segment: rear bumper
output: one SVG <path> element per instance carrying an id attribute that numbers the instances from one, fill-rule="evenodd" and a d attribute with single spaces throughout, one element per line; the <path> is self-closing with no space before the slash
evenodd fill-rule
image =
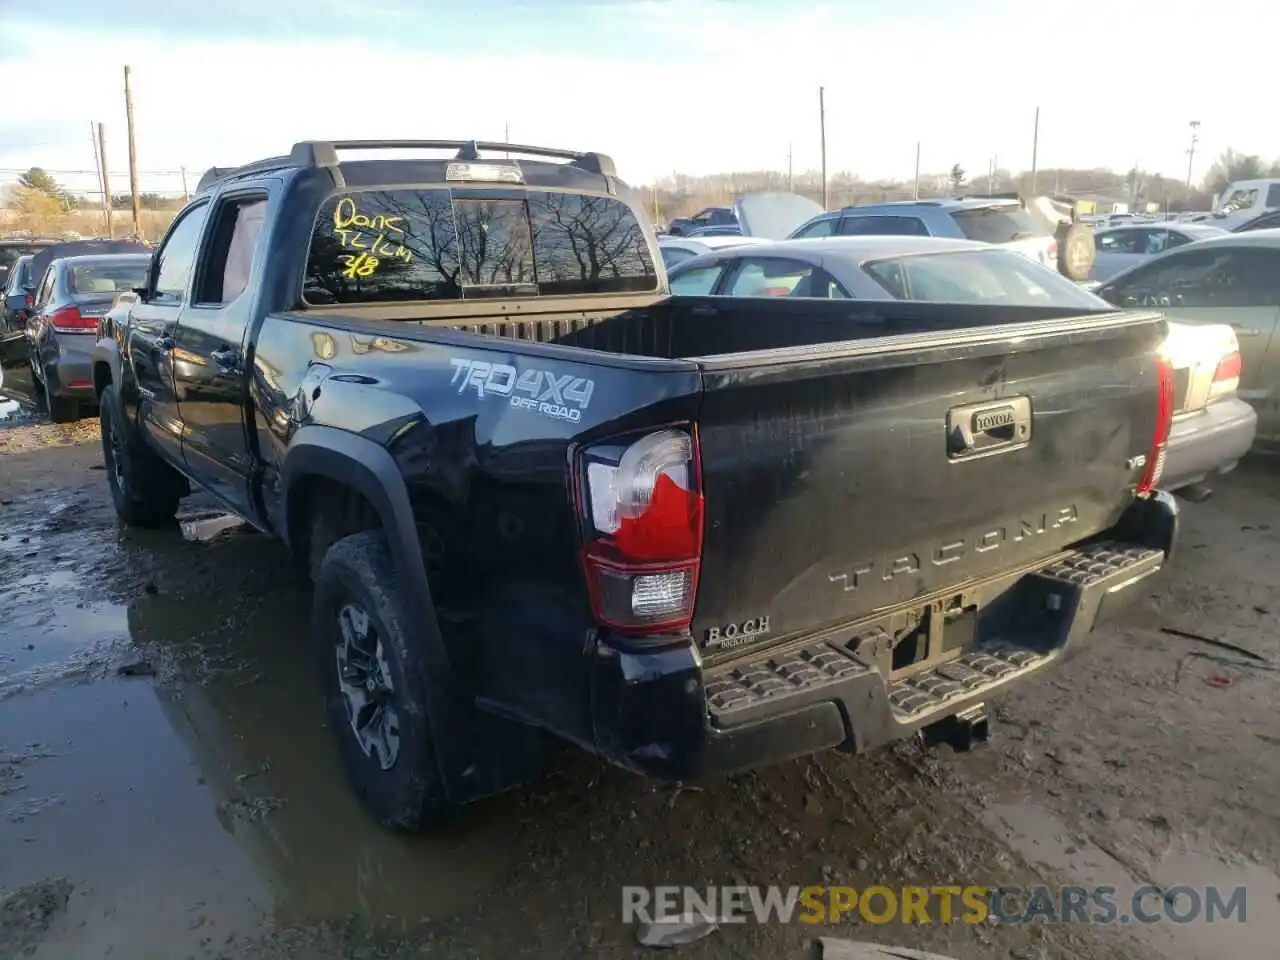
<path id="1" fill-rule="evenodd" d="M 1166 489 L 1175 490 L 1232 470 L 1253 444 L 1257 427 L 1257 413 L 1251 405 L 1241 399 L 1233 398 L 1213 403 L 1202 413 L 1174 423 L 1170 436 L 1160 485 Z"/>
<path id="2" fill-rule="evenodd" d="M 1175 553 L 1178 508 L 1171 494 L 1160 492 L 1133 505 L 1105 542 L 1088 544 L 1035 571 L 1005 575 L 974 588 L 986 595 L 977 618 L 976 643 L 958 658 L 889 682 L 885 656 L 892 643 L 873 621 L 762 651 L 707 671 L 693 642 L 655 652 L 626 651 L 601 640 L 593 651 L 590 668 L 592 726 L 595 751 L 621 766 L 669 781 L 739 770 L 832 748 L 861 752 L 905 736 L 981 703 L 991 695 L 1081 648 L 1094 627 L 1146 592 Z"/>
<path id="3" fill-rule="evenodd" d="M 49 390 L 54 396 L 87 400 L 94 400 L 91 349 L 93 342 L 93 336 L 60 335 L 57 342 L 57 354 L 44 367 L 44 375 L 48 380 Z M 78 340 L 86 341 L 82 348 Z"/>

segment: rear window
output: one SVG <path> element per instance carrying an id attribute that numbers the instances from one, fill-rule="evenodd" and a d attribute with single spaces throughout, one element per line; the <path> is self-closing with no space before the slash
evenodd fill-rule
<path id="1" fill-rule="evenodd" d="M 67 268 L 65 275 L 67 292 L 77 301 L 101 299 L 145 286 L 149 260 L 142 260 L 136 263 L 109 264 L 105 263 L 72 266 Z"/>
<path id="2" fill-rule="evenodd" d="M 1107 303 L 1054 271 L 1013 252 L 989 250 L 973 250 L 882 259 L 864 264 L 863 269 L 896 299 L 952 303 L 1063 307 L 1093 310 L 1111 309 Z"/>
<path id="3" fill-rule="evenodd" d="M 1053 236 L 1048 226 L 1019 205 L 1005 204 L 996 206 L 951 211 L 952 217 L 967 239 L 990 243 L 1005 243 L 1022 239 Z"/>
<path id="4" fill-rule="evenodd" d="M 0 246 L 0 267 L 7 269 L 21 257 L 34 252 L 35 246 L 28 244 L 5 244 Z"/>
<path id="5" fill-rule="evenodd" d="M 530 192 L 526 197 L 485 199 L 454 195 L 447 189 L 362 191 L 333 197 L 321 207 L 313 232 L 308 259 L 304 298 L 312 304 L 353 304 L 429 300 L 644 292 L 657 290 L 657 274 L 643 230 L 626 204 L 612 198 L 553 192 Z"/>

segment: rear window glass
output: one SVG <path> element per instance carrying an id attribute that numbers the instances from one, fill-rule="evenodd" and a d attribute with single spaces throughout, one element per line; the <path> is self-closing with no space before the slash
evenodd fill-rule
<path id="1" fill-rule="evenodd" d="M 1056 272 L 1011 251 L 975 250 L 882 259 L 864 264 L 863 269 L 896 299 L 939 302 L 1017 306 L 1057 306 L 1090 310 L 1111 309 L 1107 303 Z"/>
<path id="2" fill-rule="evenodd" d="M 1001 205 L 997 206 L 953 211 L 952 216 L 966 238 L 989 243 L 1005 243 L 1022 239 L 1051 236 L 1052 232 L 1047 225 L 1019 205 Z"/>
<path id="3" fill-rule="evenodd" d="M 308 260 L 304 296 L 309 303 L 372 303 L 404 301 L 641 292 L 657 289 L 657 273 L 642 228 L 626 204 L 611 198 L 554 192 L 531 192 L 524 198 L 479 199 L 453 196 L 447 188 L 416 190 L 366 191 L 336 196 L 322 205 L 313 232 Z"/>
<path id="4" fill-rule="evenodd" d="M 67 292 L 78 301 L 112 297 L 118 293 L 126 292 L 145 285 L 149 260 L 143 259 L 138 262 L 111 264 L 105 263 L 71 266 L 66 270 L 65 277 Z"/>
<path id="5" fill-rule="evenodd" d="M 0 246 L 0 267 L 8 268 L 22 256 L 33 253 L 33 245 L 23 244 L 5 244 Z"/>

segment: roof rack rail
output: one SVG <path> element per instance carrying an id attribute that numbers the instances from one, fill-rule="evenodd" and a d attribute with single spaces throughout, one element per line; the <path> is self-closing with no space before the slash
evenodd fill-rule
<path id="1" fill-rule="evenodd" d="M 575 166 L 588 172 L 607 177 L 617 177 L 616 167 L 612 159 L 604 154 L 489 141 L 423 140 L 347 140 L 343 141 L 303 141 L 294 144 L 287 156 L 273 157 L 236 167 L 211 167 L 200 178 L 195 193 L 199 194 L 221 181 L 233 176 L 290 167 L 338 167 L 338 150 L 417 149 L 456 150 L 455 159 L 462 161 L 477 161 L 481 150 L 549 157 L 568 160 Z"/>
<path id="2" fill-rule="evenodd" d="M 475 161 L 479 159 L 479 151 L 497 151 L 565 159 L 588 172 L 611 177 L 617 177 L 615 163 L 605 154 L 490 141 L 432 140 L 348 140 L 344 141 L 304 141 L 295 144 L 289 154 L 293 165 L 302 166 L 330 167 L 338 165 L 337 152 L 341 150 L 416 149 L 456 150 L 456 159 L 463 161 Z"/>

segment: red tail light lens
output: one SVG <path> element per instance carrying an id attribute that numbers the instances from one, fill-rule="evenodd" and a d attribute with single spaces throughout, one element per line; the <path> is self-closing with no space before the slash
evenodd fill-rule
<path id="1" fill-rule="evenodd" d="M 694 435 L 669 428 L 651 433 L 628 444 L 599 444 L 583 452 L 585 465 L 580 474 L 583 496 L 582 513 L 590 531 L 583 552 L 584 572 L 595 619 L 602 625 L 630 634 L 663 634 L 687 631 L 692 617 L 702 542 L 703 507 Z"/>
<path id="2" fill-rule="evenodd" d="M 81 333 L 95 330 L 97 325 L 97 318 L 83 316 L 77 306 L 69 305 L 57 309 L 50 314 L 48 318 L 51 325 L 55 331 L 66 333 Z"/>
<path id="3" fill-rule="evenodd" d="M 1215 385 L 1220 383 L 1233 381 L 1238 384 L 1242 368 L 1241 353 L 1237 350 L 1224 356 L 1216 368 L 1213 379 Z"/>
<path id="4" fill-rule="evenodd" d="M 1157 358 L 1158 395 L 1156 423 L 1143 475 L 1136 488 L 1138 494 L 1145 494 L 1155 489 L 1163 470 L 1174 408 L 1174 370 L 1172 359 L 1162 355 Z"/>
<path id="5" fill-rule="evenodd" d="M 1051 239 L 1048 245 L 1046 255 L 1046 260 L 1051 261 L 1055 260 L 1058 255 L 1058 244 L 1056 239 Z"/>
<path id="6" fill-rule="evenodd" d="M 34 294 L 29 292 L 25 294 L 24 302 L 26 307 L 29 308 L 34 305 Z"/>

